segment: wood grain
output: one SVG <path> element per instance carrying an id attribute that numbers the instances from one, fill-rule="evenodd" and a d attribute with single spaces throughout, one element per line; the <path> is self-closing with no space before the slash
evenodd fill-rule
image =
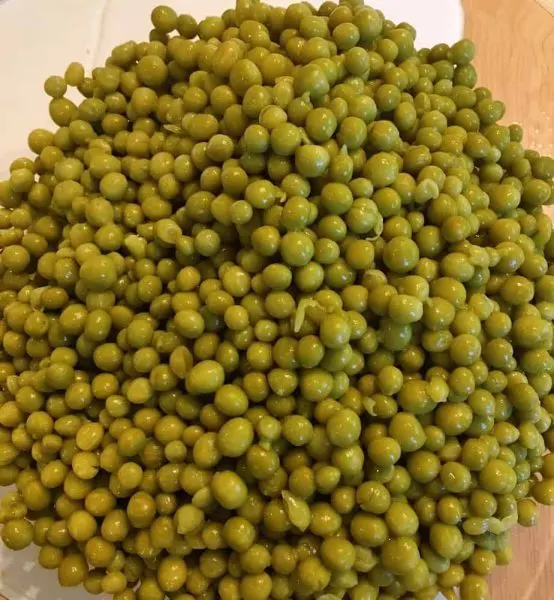
<path id="1" fill-rule="evenodd" d="M 476 65 L 479 73 L 479 83 L 491 89 L 495 97 L 504 101 L 507 107 L 506 122 L 519 122 L 525 128 L 525 145 L 547 154 L 554 155 L 554 15 L 546 8 L 554 6 L 551 0 L 463 0 L 466 17 L 466 35 L 477 43 Z M 538 527 L 528 530 L 518 528 L 513 537 L 514 558 L 511 566 L 498 569 L 491 580 L 491 600 L 552 600 L 554 596 L 554 510 L 544 510 Z"/>
<path id="2" fill-rule="evenodd" d="M 526 131 L 526 143 L 540 152 L 554 154 L 554 17 L 535 0 L 504 0 L 500 3 L 493 0 L 464 0 L 466 19 L 466 35 L 478 44 L 477 64 L 480 84 L 490 88 L 495 97 L 503 100 L 507 107 L 505 121 L 522 123 Z"/>
<path id="3" fill-rule="evenodd" d="M 535 0 L 552 15 L 554 15 L 554 0 Z"/>
<path id="4" fill-rule="evenodd" d="M 465 34 L 477 43 L 476 65 L 479 73 L 479 84 L 488 87 L 496 98 L 503 100 L 506 105 L 505 123 L 517 122 L 523 125 L 525 132 L 524 142 L 527 146 L 545 154 L 554 156 L 554 0 L 463 0 L 466 21 Z M 554 219 L 554 206 L 546 210 Z M 544 600 L 554 599 L 553 595 Z M 511 600 L 507 597 L 501 600 Z"/>

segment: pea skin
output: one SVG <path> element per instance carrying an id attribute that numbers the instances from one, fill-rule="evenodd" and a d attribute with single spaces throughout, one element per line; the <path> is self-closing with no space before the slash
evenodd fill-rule
<path id="1" fill-rule="evenodd" d="M 524 146 L 521 126 L 502 124 L 506 106 L 478 81 L 470 39 L 420 50 L 412 25 L 394 22 L 359 0 L 325 1 L 317 8 L 303 2 L 281 7 L 241 0 L 221 13 L 198 20 L 164 5 L 153 8 L 145 41 L 125 41 L 89 72 L 76 61 L 44 81 L 52 127 L 28 133 L 29 156 L 13 160 L 0 189 L 0 485 L 12 488 L 0 501 L 1 539 L 13 551 L 37 544 L 39 565 L 56 571 L 60 585 L 122 600 L 257 600 L 303 598 L 368 600 L 434 597 L 488 600 L 487 576 L 511 560 L 510 530 L 537 524 L 541 504 L 554 505 L 553 348 L 554 286 L 552 222 L 542 207 L 553 203 L 554 160 Z"/>

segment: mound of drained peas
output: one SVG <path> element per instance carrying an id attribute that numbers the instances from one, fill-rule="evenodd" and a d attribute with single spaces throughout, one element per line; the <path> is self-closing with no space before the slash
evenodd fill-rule
<path id="1" fill-rule="evenodd" d="M 553 384 L 554 236 L 543 206 L 553 202 L 554 160 L 523 148 L 521 127 L 500 125 L 505 106 L 477 83 L 470 40 L 415 51 L 415 30 L 406 23 L 395 24 L 358 0 L 324 1 L 318 9 L 305 2 L 278 9 L 254 0 L 238 0 L 236 7 L 199 22 L 164 5 L 153 9 L 149 42 L 125 42 L 88 76 L 77 62 L 44 83 L 54 130 L 32 130 L 27 142 L 34 157 L 16 159 L 0 189 L 0 486 L 12 486 L 0 505 L 1 539 L 13 551 L 36 544 L 41 567 L 57 570 L 60 584 L 112 595 L 115 600 L 340 600 L 433 600 L 439 591 L 448 600 L 488 600 L 487 575 L 511 560 L 510 529 L 537 523 L 539 504 L 554 505 L 554 401 Z M 78 104 L 65 96 L 71 86 L 84 97 Z"/>

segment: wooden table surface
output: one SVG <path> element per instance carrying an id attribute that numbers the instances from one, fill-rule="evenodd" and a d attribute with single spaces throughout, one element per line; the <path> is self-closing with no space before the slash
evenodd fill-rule
<path id="1" fill-rule="evenodd" d="M 506 122 L 518 122 L 524 126 L 526 146 L 554 156 L 554 0 L 463 0 L 466 17 L 466 35 L 477 43 L 478 51 L 476 62 L 479 74 L 479 84 L 490 88 L 496 98 L 503 100 L 507 104 Z M 497 569 L 491 581 L 491 600 L 554 600 L 554 509 L 543 511 L 539 526 L 528 530 L 518 528 L 513 537 L 514 559 L 511 566 Z M 554 208 L 550 211 L 554 218 Z"/>
<path id="2" fill-rule="evenodd" d="M 476 41 L 478 51 L 476 62 L 480 84 L 490 88 L 495 97 L 504 101 L 507 107 L 506 122 L 520 122 L 524 128 L 526 146 L 554 156 L 554 0 L 463 0 L 466 17 L 466 36 Z M 539 525 L 529 531 L 518 527 L 513 537 L 514 559 L 509 567 L 499 568 L 491 579 L 491 600 L 554 600 L 554 510 L 544 510 Z M 549 211 L 554 218 L 554 209 Z"/>

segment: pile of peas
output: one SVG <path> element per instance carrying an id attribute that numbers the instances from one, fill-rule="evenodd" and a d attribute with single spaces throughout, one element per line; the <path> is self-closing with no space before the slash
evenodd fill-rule
<path id="1" fill-rule="evenodd" d="M 77 62 L 44 83 L 54 130 L 36 129 L 27 138 L 33 157 L 15 159 L 0 191 L 0 485 L 12 487 L 0 504 L 1 539 L 13 551 L 36 544 L 41 567 L 57 570 L 60 584 L 112 595 L 115 600 L 433 600 L 439 591 L 448 600 L 488 600 L 487 575 L 511 560 L 510 529 L 537 523 L 539 504 L 554 505 L 554 328 L 554 236 L 543 206 L 553 202 L 554 160 L 523 148 L 521 127 L 500 125 L 505 107 L 477 82 L 470 40 L 415 50 L 415 30 L 406 23 L 395 24 L 358 0 L 324 1 L 318 9 L 305 2 L 278 9 L 255 0 L 238 0 L 236 7 L 199 22 L 164 5 L 153 9 L 149 42 L 124 42 L 89 76 Z M 71 86 L 84 97 L 78 104 L 65 95 Z"/>

